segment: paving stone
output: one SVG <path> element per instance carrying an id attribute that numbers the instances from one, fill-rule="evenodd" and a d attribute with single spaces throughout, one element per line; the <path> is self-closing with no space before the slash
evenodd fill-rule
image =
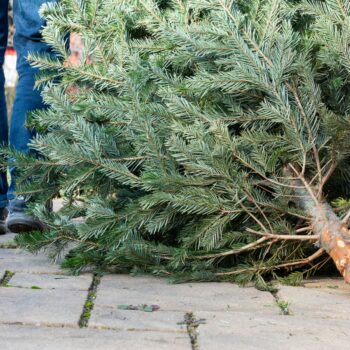
<path id="1" fill-rule="evenodd" d="M 9 243 L 14 243 L 14 239 L 16 235 L 17 234 L 12 233 L 8 233 L 4 235 L 0 235 L 0 245 L 5 245 Z"/>
<path id="2" fill-rule="evenodd" d="M 19 249 L 0 249 L 0 273 L 8 270 L 16 272 L 39 273 L 60 274 L 64 274 L 63 270 L 60 269 L 59 266 L 51 262 L 46 255 L 42 254 L 33 255 L 33 254 L 25 252 Z"/>
<path id="3" fill-rule="evenodd" d="M 70 276 L 56 275 L 42 274 L 16 273 L 12 278 L 9 284 L 14 287 L 31 288 L 34 286 L 44 289 L 74 290 L 80 290 L 87 291 L 91 285 L 92 279 L 92 274 L 85 274 L 78 276 Z"/>
<path id="4" fill-rule="evenodd" d="M 125 275 L 109 275 L 102 278 L 98 291 L 98 295 L 95 304 L 98 307 L 110 307 L 115 308 L 120 304 L 130 304 L 134 305 L 145 304 L 154 304 L 159 305 L 162 311 L 182 311 L 182 312 L 199 310 L 203 311 L 220 310 L 265 312 L 271 312 L 275 314 L 276 310 L 270 306 L 275 305 L 274 299 L 270 293 L 257 291 L 255 288 L 241 288 L 236 285 L 228 283 L 199 283 L 177 284 L 170 284 L 164 279 L 149 277 L 133 277 Z"/>
<path id="5" fill-rule="evenodd" d="M 37 289 L 39 290 L 11 287 L 0 287 L 0 323 L 18 323 L 39 325 L 39 324 L 77 327 L 78 323 L 87 295 L 87 291 L 76 291 L 60 289 L 51 290 L 45 289 Z"/>
<path id="6" fill-rule="evenodd" d="M 57 212 L 63 207 L 64 203 L 64 201 L 60 198 L 58 199 L 54 199 L 52 202 L 52 208 L 53 212 Z"/>
<path id="7" fill-rule="evenodd" d="M 147 312 L 128 310 L 118 310 L 117 307 L 100 307 L 95 305 L 89 323 L 89 327 L 96 328 L 103 328 L 105 327 L 122 330 L 155 330 L 169 332 L 175 332 L 186 333 L 186 326 L 179 324 L 184 321 L 184 312 L 164 311 Z"/>
<path id="8" fill-rule="evenodd" d="M 0 346 L 1 350 L 12 350 L 16 349 L 23 350 L 36 350 L 40 349 L 49 350 L 85 350 L 89 349 L 98 350 L 134 349 L 151 350 L 191 350 L 189 338 L 186 334 L 182 334 L 159 332 L 135 332 L 87 329 L 51 328 L 44 328 L 0 325 Z"/>
<path id="9" fill-rule="evenodd" d="M 343 293 L 349 293 L 350 291 L 350 285 L 345 283 L 343 278 L 311 278 L 313 279 L 309 279 L 304 282 L 304 287 L 307 288 L 319 288 L 328 290 L 330 289 L 334 290 L 335 289 L 337 290 L 336 294 Z"/>
<path id="10" fill-rule="evenodd" d="M 99 286 L 94 308 L 89 323 L 90 327 L 109 327 L 119 329 L 148 329 L 179 332 L 184 331 L 185 327 L 178 324 L 184 320 L 185 313 L 189 311 L 218 310 L 242 310 L 260 313 L 278 314 L 278 309 L 270 293 L 260 292 L 252 288 L 241 288 L 236 285 L 227 283 L 208 283 L 170 284 L 164 279 L 149 277 L 134 277 L 123 275 L 109 275 L 103 277 Z M 160 310 L 149 313 L 140 311 L 124 310 L 117 309 L 120 304 L 133 305 L 151 304 L 160 305 Z"/>
<path id="11" fill-rule="evenodd" d="M 350 320 L 350 289 L 344 289 L 342 290 L 330 288 L 307 288 L 299 287 L 281 286 L 278 294 L 280 298 L 289 303 L 289 307 L 293 314 L 297 316 L 303 315 L 314 318 L 325 318 Z"/>
<path id="12" fill-rule="evenodd" d="M 350 333 L 350 322 L 346 321 L 317 319 L 311 319 L 303 317 L 291 316 L 282 316 L 258 315 L 251 313 L 219 312 L 198 312 L 195 317 L 206 319 L 206 324 L 199 326 L 198 330 L 199 334 L 198 341 L 201 350 L 230 350 L 234 349 L 245 350 L 274 350 L 278 349 L 289 350 L 301 349 L 304 350 L 328 350 L 332 349 L 345 350 L 349 348 L 348 344 Z"/>

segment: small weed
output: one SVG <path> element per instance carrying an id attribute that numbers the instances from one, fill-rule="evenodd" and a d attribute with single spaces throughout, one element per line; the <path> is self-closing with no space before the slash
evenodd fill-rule
<path id="1" fill-rule="evenodd" d="M 88 301 L 85 303 L 85 307 L 90 308 L 92 308 L 94 304 L 94 302 L 92 301 Z"/>
<path id="2" fill-rule="evenodd" d="M 327 288 L 333 289 L 337 289 L 340 287 L 336 285 L 327 285 Z"/>
<path id="3" fill-rule="evenodd" d="M 199 343 L 198 339 L 199 335 L 198 329 L 199 325 L 204 324 L 205 324 L 205 319 L 196 319 L 194 314 L 191 312 L 189 312 L 185 314 L 184 321 L 178 324 L 185 324 L 187 328 L 187 332 L 190 338 L 191 345 L 191 349 L 194 350 L 199 350 Z"/>
<path id="4" fill-rule="evenodd" d="M 79 322 L 79 326 L 80 328 L 84 328 L 88 326 L 88 323 L 91 316 L 91 313 L 93 309 L 94 305 L 94 301 L 96 298 L 96 294 L 97 288 L 100 282 L 100 278 L 98 275 L 94 275 L 91 285 L 89 289 L 88 294 Z"/>
<path id="5" fill-rule="evenodd" d="M 289 306 L 290 306 L 289 302 L 282 299 L 278 299 L 277 301 L 276 299 L 276 302 L 278 306 L 281 310 L 284 316 L 285 315 L 290 315 Z"/>
<path id="6" fill-rule="evenodd" d="M 32 288 L 30 289 L 38 290 L 39 289 L 43 289 L 41 287 L 34 285 L 30 287 Z"/>
<path id="7" fill-rule="evenodd" d="M 91 312 L 90 311 L 86 311 L 83 315 L 84 320 L 85 319 L 89 319 L 91 316 Z"/>
<path id="8" fill-rule="evenodd" d="M 142 304 L 135 306 L 136 305 L 121 304 L 117 306 L 118 309 L 123 310 L 134 310 L 146 312 L 151 312 L 158 311 L 160 308 L 160 306 L 156 305 L 152 305 Z"/>
<path id="9" fill-rule="evenodd" d="M 2 279 L 0 281 L 0 287 L 8 287 L 9 285 L 9 283 L 11 279 L 14 275 L 15 273 L 11 271 L 6 270 L 4 274 Z"/>

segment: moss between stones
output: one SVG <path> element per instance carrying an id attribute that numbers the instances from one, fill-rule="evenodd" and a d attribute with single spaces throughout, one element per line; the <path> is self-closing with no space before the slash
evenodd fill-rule
<path id="1" fill-rule="evenodd" d="M 7 241 L 9 242 L 2 243 L 0 244 L 0 248 L 3 249 L 14 249 L 18 248 L 18 246 L 16 242 L 14 241 Z"/>
<path id="2" fill-rule="evenodd" d="M 91 313 L 93 309 L 94 305 L 94 301 L 96 298 L 97 288 L 100 283 L 101 277 L 97 275 L 93 275 L 93 279 L 89 289 L 87 298 L 84 305 L 83 311 L 80 318 L 79 323 L 79 327 L 82 328 L 86 328 L 88 325 L 89 320 L 91 316 Z"/>
<path id="3" fill-rule="evenodd" d="M 199 344 L 199 339 L 198 341 L 199 334 L 198 329 L 199 325 L 205 323 L 204 319 L 197 320 L 194 315 L 193 312 L 189 312 L 185 314 L 184 321 L 180 324 L 185 324 L 187 328 L 187 332 L 190 338 L 191 345 L 191 349 L 194 350 L 198 350 L 200 349 Z"/>
<path id="4" fill-rule="evenodd" d="M 0 287 L 7 287 L 9 282 L 10 282 L 11 278 L 13 277 L 15 273 L 11 271 L 7 270 L 6 270 L 1 280 L 0 281 Z"/>

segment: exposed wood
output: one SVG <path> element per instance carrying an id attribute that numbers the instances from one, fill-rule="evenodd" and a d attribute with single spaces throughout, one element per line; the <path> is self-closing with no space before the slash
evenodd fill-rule
<path id="1" fill-rule="evenodd" d="M 346 283 L 350 283 L 350 231 L 348 230 L 347 223 L 343 222 L 335 213 L 332 208 L 325 200 L 321 201 L 315 202 L 315 196 L 310 196 L 310 190 L 317 194 L 317 188 L 312 188 L 309 184 L 308 188 L 302 189 L 298 186 L 295 190 L 299 198 L 299 205 L 311 218 L 311 224 L 314 235 L 318 236 L 320 245 L 330 256 L 333 260 L 337 268 L 343 277 Z M 297 185 L 304 182 L 299 179 L 292 181 Z"/>

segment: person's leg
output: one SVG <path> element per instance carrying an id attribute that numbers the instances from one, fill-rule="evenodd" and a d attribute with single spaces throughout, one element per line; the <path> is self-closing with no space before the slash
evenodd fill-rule
<path id="1" fill-rule="evenodd" d="M 7 113 L 5 93 L 5 78 L 3 68 L 5 53 L 7 45 L 8 29 L 8 0 L 0 0 L 0 146 L 7 145 L 8 139 L 8 128 Z M 0 172 L 0 235 L 6 232 L 5 220 L 7 216 L 7 193 L 8 189 L 6 172 Z"/>
<path id="2" fill-rule="evenodd" d="M 20 152 L 30 152 L 28 145 L 30 140 L 34 135 L 34 130 L 27 129 L 25 125 L 28 112 L 45 107 L 39 90 L 34 88 L 36 74 L 38 73 L 38 69 L 31 67 L 27 59 L 28 53 L 45 53 L 50 52 L 48 45 L 42 42 L 42 38 L 40 33 L 44 24 L 42 19 L 39 15 L 39 10 L 42 4 L 48 1 L 44 0 L 14 0 L 14 20 L 16 28 L 14 43 L 17 54 L 17 71 L 19 76 L 13 109 L 10 130 L 10 145 Z M 8 226 L 11 231 L 16 232 L 28 231 L 41 228 L 38 221 L 24 214 L 26 200 L 21 197 L 15 197 L 15 178 L 13 175 L 8 195 L 10 202 L 10 217 L 8 221 Z"/>

